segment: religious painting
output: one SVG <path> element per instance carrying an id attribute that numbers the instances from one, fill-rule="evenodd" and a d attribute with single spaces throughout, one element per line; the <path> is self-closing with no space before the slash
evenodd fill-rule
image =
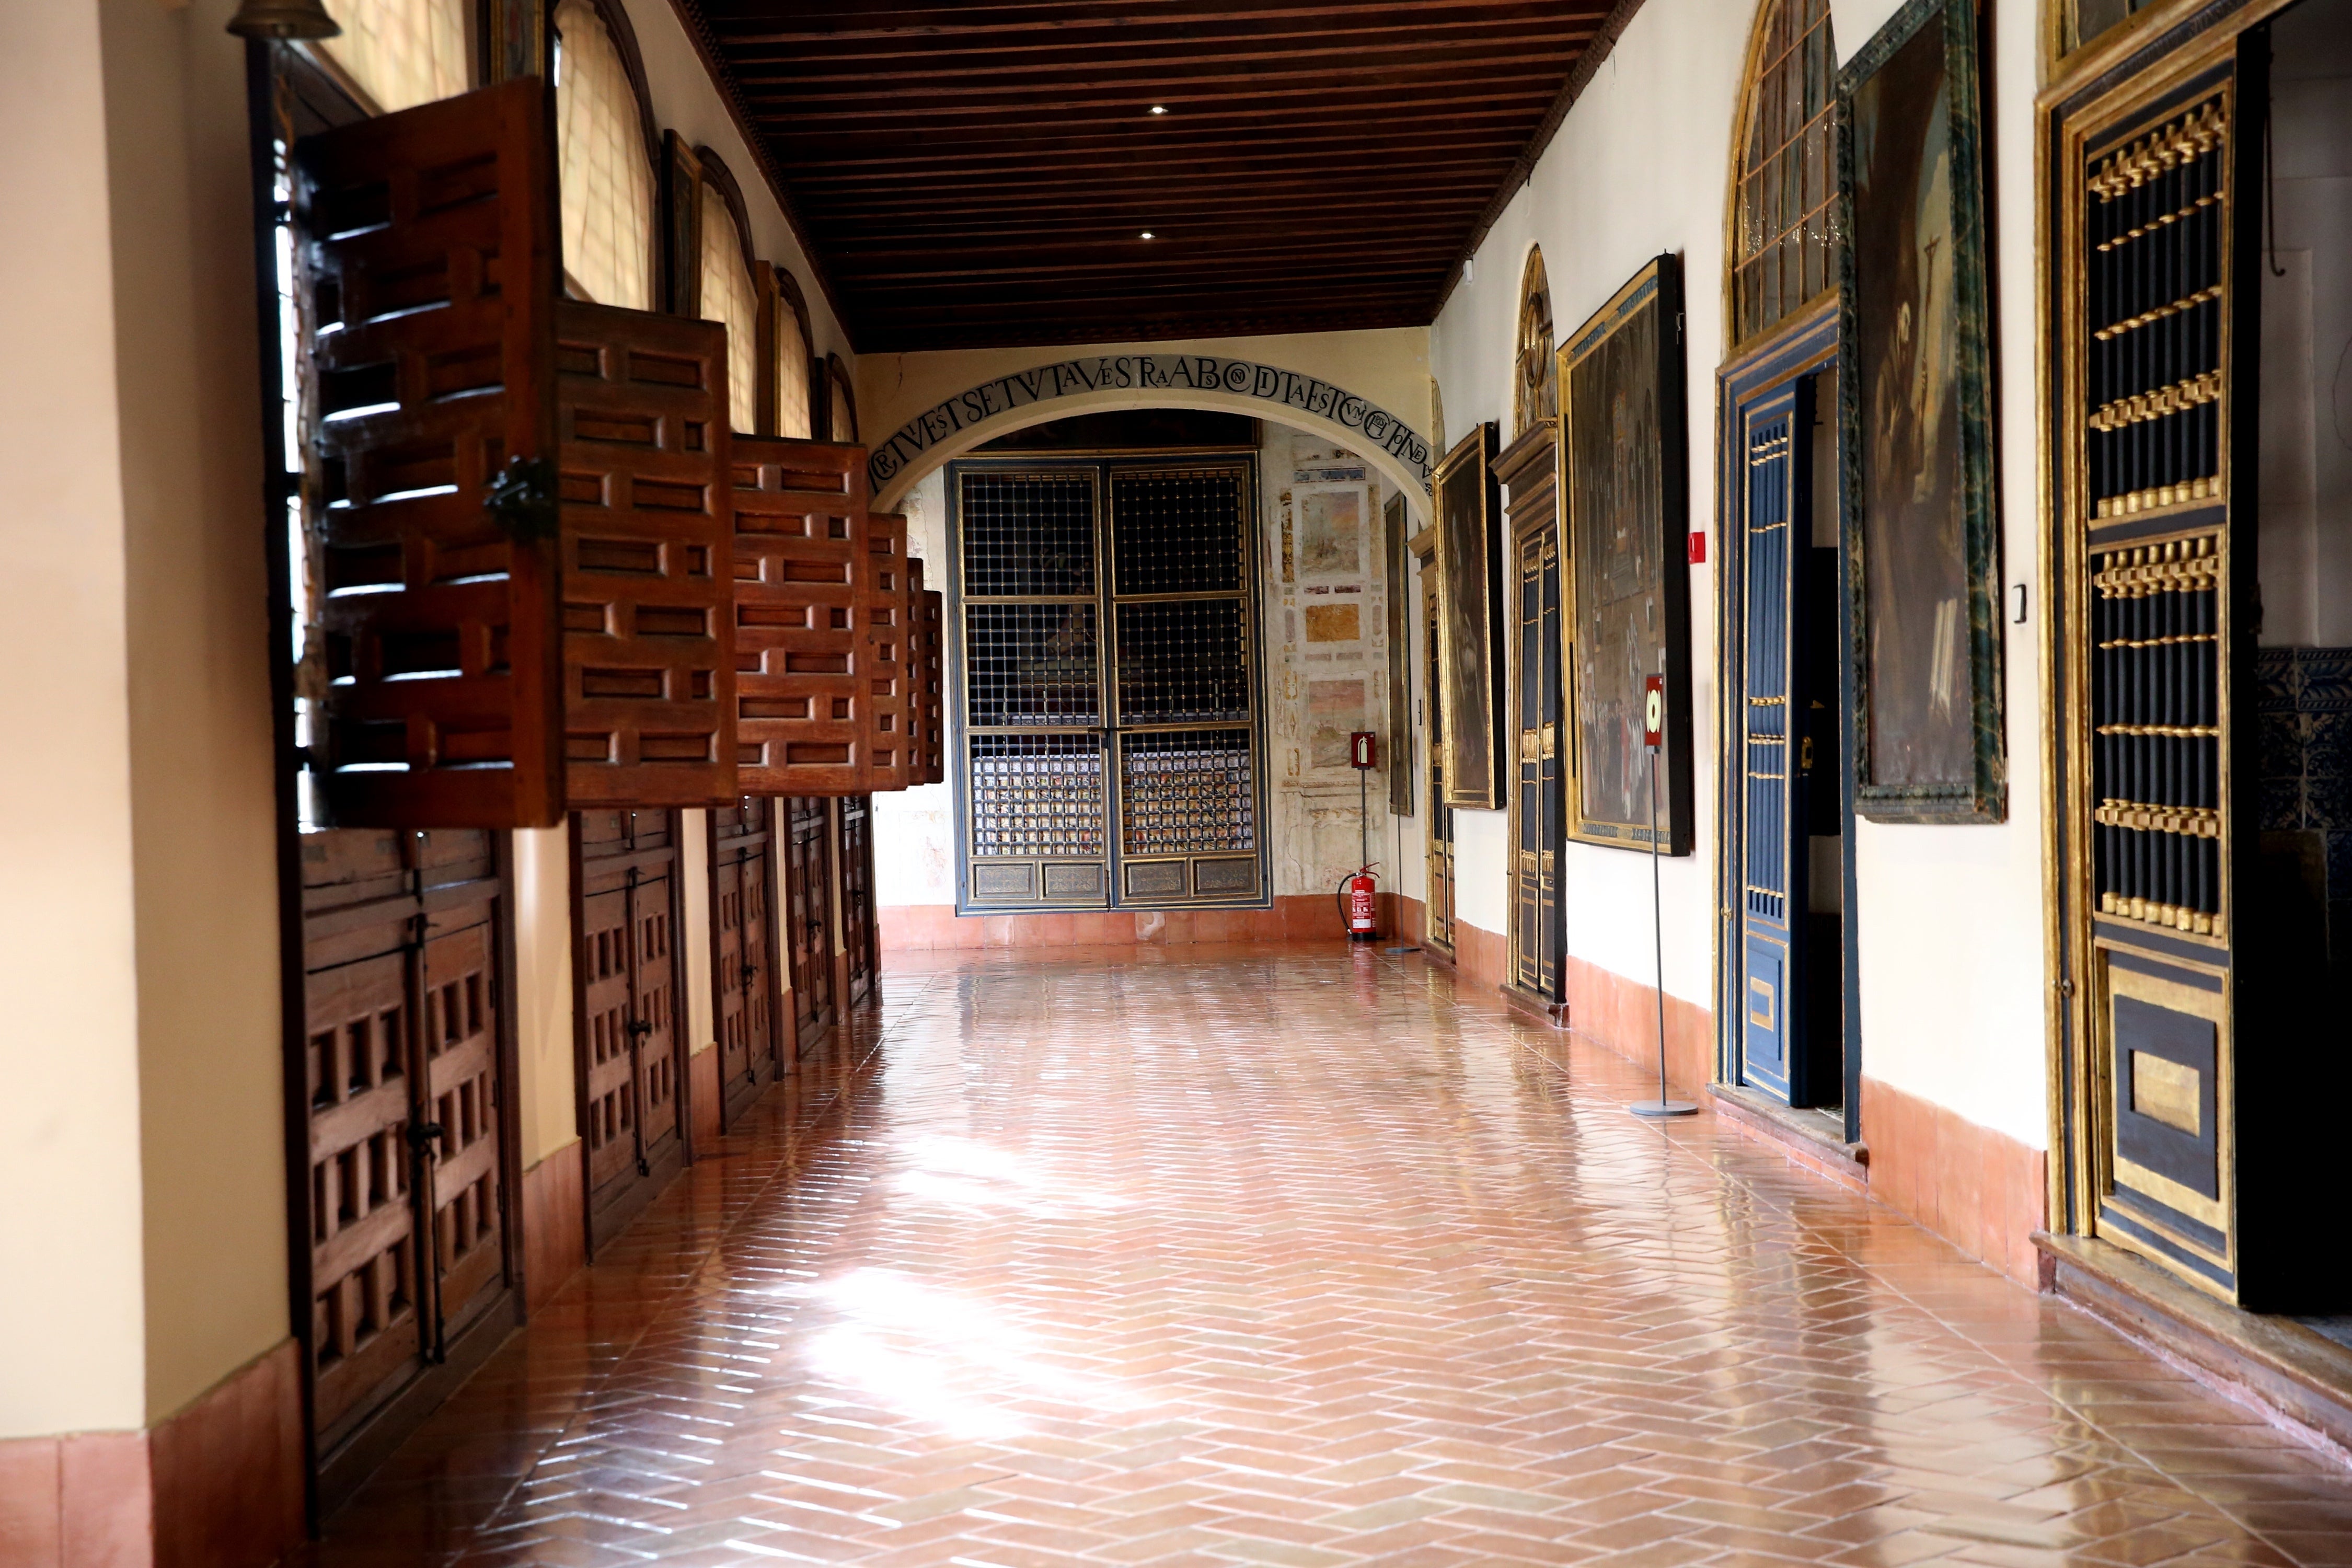
<path id="1" fill-rule="evenodd" d="M 1447 806 L 1497 811 L 1504 807 L 1506 763 L 1497 716 L 1504 710 L 1504 657 L 1497 608 L 1502 601 L 1498 496 L 1493 468 L 1498 435 L 1492 422 L 1475 426 L 1440 464 L 1435 481 L 1439 618 L 1439 659 L 1442 764 Z"/>
<path id="2" fill-rule="evenodd" d="M 1385 603 L 1388 663 L 1388 761 L 1390 809 L 1396 816 L 1413 815 L 1413 725 L 1410 705 L 1408 608 L 1411 587 L 1408 561 L 1408 508 L 1402 492 L 1390 495 L 1383 511 L 1383 540 L 1387 595 Z"/>
<path id="3" fill-rule="evenodd" d="M 1684 553 L 1687 525 L 1685 384 L 1680 277 L 1677 258 L 1663 255 L 1643 267 L 1610 301 L 1562 343 L 1556 355 L 1560 411 L 1559 456 L 1570 588 L 1566 622 L 1571 702 L 1568 836 L 1587 842 L 1678 855 L 1690 852 L 1694 836 L 1688 572 Z M 1654 754 L 1645 743 L 1648 679 L 1664 678 L 1663 744 Z"/>
<path id="4" fill-rule="evenodd" d="M 1854 369 L 1842 411 L 1852 501 L 1846 527 L 1855 665 L 1855 810 L 1875 820 L 1969 822 L 2000 820 L 2004 812 L 1997 531 L 1993 512 L 1988 375 L 1988 318 L 1976 68 L 1976 13 L 1969 0 L 1912 0 L 1854 58 L 1839 83 L 1847 103 L 1840 138 L 1853 240 L 1844 249 L 1846 330 Z"/>
<path id="5" fill-rule="evenodd" d="M 1370 510 L 1368 487 L 1360 484 L 1299 486 L 1293 490 L 1297 516 L 1295 565 L 1297 579 L 1360 579 L 1366 575 L 1364 544 Z"/>

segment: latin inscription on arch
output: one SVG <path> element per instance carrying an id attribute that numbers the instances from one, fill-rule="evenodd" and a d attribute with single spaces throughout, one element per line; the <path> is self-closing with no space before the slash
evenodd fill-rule
<path id="1" fill-rule="evenodd" d="M 870 450 L 869 484 L 877 493 L 925 451 L 963 429 L 1011 410 L 1097 391 L 1137 389 L 1219 391 L 1297 410 L 1361 433 L 1366 441 L 1408 468 L 1426 489 L 1432 477 L 1428 443 L 1395 416 L 1356 395 L 1317 378 L 1267 365 L 1210 355 L 1154 354 L 1106 356 L 1066 361 L 998 377 L 942 402 L 914 417 Z"/>

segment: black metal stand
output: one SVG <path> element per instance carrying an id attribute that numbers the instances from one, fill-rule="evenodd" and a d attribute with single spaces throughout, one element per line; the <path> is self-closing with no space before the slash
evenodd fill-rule
<path id="1" fill-rule="evenodd" d="M 1653 871 L 1654 938 L 1656 970 L 1655 988 L 1658 1047 L 1658 1099 L 1633 1103 L 1629 1108 L 1632 1114 L 1646 1118 L 1667 1118 L 1696 1114 L 1696 1104 L 1667 1098 L 1666 1038 L 1663 982 L 1663 923 L 1658 853 L 1656 771 L 1660 747 L 1650 747 L 1649 791 L 1650 798 L 1650 853 Z"/>

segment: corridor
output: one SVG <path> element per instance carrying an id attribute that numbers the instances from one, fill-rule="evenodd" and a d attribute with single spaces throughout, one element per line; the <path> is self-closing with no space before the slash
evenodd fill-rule
<path id="1" fill-rule="evenodd" d="M 2352 1563 L 2352 1473 L 2048 1298 L 2035 1298 L 1891 1214 L 1825 1185 L 1707 1116 L 1664 1129 L 1624 1114 L 1643 1079 L 1615 1055 L 1522 1023 L 1421 962 L 1324 946 L 898 955 L 846 1089 L 790 1113 L 780 1092 L 664 1196 L 405 1447 L 312 1549 L 320 1568 L 428 1563 L 1428 1564 L 1761 1562 L 2184 1564 Z"/>

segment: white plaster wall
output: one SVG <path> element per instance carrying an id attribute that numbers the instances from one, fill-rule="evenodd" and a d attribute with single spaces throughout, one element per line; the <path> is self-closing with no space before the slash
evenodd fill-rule
<path id="1" fill-rule="evenodd" d="M 1520 274 L 1530 245 L 1542 246 L 1558 333 L 1572 331 L 1656 254 L 1679 253 L 1685 279 L 1691 527 L 1712 531 L 1712 373 L 1721 347 L 1722 233 L 1735 102 L 1752 7 L 1727 0 L 1647 0 L 1563 124 L 1528 184 L 1498 218 L 1433 329 L 1432 363 L 1453 439 L 1479 421 L 1496 420 L 1508 435 Z M 1696 853 L 1665 859 L 1660 870 L 1667 990 L 1706 1006 L 1712 994 L 1716 700 L 1713 569 L 1691 567 Z M 1563 847 L 1561 880 L 1569 953 L 1647 984 L 1656 973 L 1651 926 L 1651 870 L 1646 855 L 1571 842 Z M 1490 932 L 1507 931 L 1507 814 L 1455 811 L 1456 914 Z"/>
<path id="2" fill-rule="evenodd" d="M 1652 255 L 1679 253 L 1685 284 L 1691 526 L 1716 537 L 1712 381 L 1727 346 L 1722 307 L 1725 222 L 1738 89 L 1756 7 L 1747 0 L 1648 0 L 1570 113 L 1526 187 L 1499 218 L 1432 330 L 1431 363 L 1454 435 L 1475 419 L 1508 420 L 1518 282 L 1528 246 L 1542 245 L 1559 331 L 1572 331 Z M 2046 1142 L 2040 872 L 2039 684 L 2032 626 L 2011 626 L 2006 678 L 2011 795 L 2007 823 L 1967 827 L 1862 825 L 1857 835 L 1864 1071 L 2037 1147 Z M 2035 14 L 2030 0 L 1997 0 L 1990 81 L 2007 86 L 1991 111 L 1995 165 L 2009 175 L 1997 199 L 1996 291 L 2003 537 L 2012 574 L 2030 578 L 2035 535 L 2032 84 L 2036 80 Z M 1691 570 L 1697 853 L 1661 868 L 1666 989 L 1707 1006 L 1713 994 L 1717 713 L 1715 574 L 1710 564 Z M 1643 983 L 1651 979 L 1650 872 L 1644 856 L 1570 844 L 1561 867 L 1570 952 Z M 1502 815 L 1457 812 L 1457 910 L 1475 925 L 1505 931 L 1507 862 Z M 1893 9 L 1883 0 L 1838 8 L 1861 31 Z M 1843 54 L 1864 39 L 1841 37 Z"/>
<path id="3" fill-rule="evenodd" d="M 1992 195 L 1997 437 L 2005 584 L 2027 584 L 2028 623 L 2013 623 L 2014 594 L 2004 593 L 2005 710 L 2010 794 L 2005 823 L 1969 826 L 1858 825 L 1857 862 L 1864 1072 L 2039 1149 L 2049 1142 L 2042 892 L 2042 713 L 2038 639 L 2043 585 L 2038 574 L 2032 84 L 2037 80 L 2040 23 L 2031 0 L 1993 0 L 1988 149 L 2005 179 Z"/>
<path id="4" fill-rule="evenodd" d="M 115 366 L 106 111 L 98 5 L 89 0 L 0 6 L 0 200 L 19 216 L 0 258 L 0 467 L 10 485 L 0 530 L 10 569 L 0 574 L 0 665 L 9 669 L 7 765 L 0 768 L 0 857 L 9 895 L 0 901 L 0 991 L 9 1001 L 0 1038 L 0 1257 L 13 1284 L 0 1289 L 0 1437 L 142 1426 L 144 1411 L 139 1058 L 126 643 L 126 524 Z"/>
<path id="5" fill-rule="evenodd" d="M 942 782 L 874 796 L 874 872 L 877 906 L 950 905 L 954 902 L 953 823 L 950 786 Z M 945 545 L 945 470 L 934 468 L 898 504 L 908 521 L 908 554 L 924 562 L 924 588 L 944 594 L 949 577 Z M 954 712 L 947 711 L 942 756 L 952 760 L 961 739 L 961 726 Z M 941 664 L 943 683 L 948 664 L 943 651 Z"/>

